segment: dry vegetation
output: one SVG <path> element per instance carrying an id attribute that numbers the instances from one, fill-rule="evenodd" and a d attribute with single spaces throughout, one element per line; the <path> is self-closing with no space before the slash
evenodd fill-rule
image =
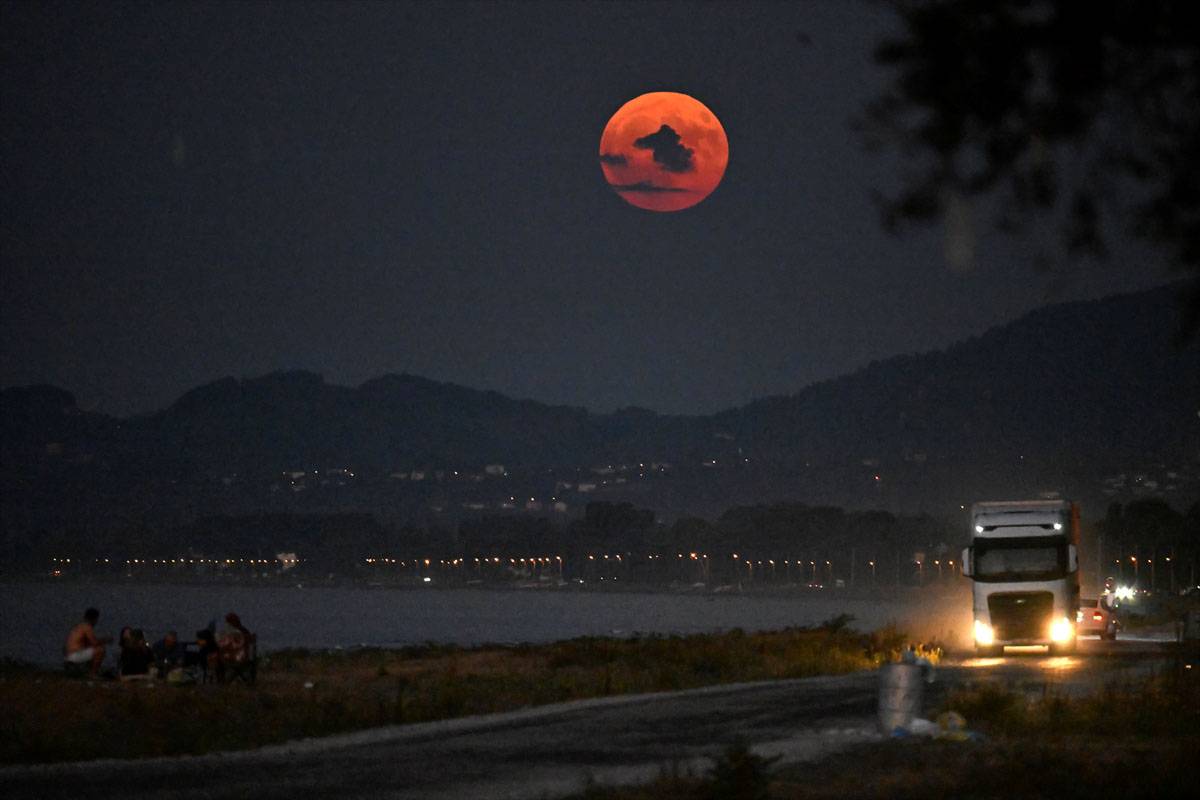
<path id="1" fill-rule="evenodd" d="M 739 782 L 723 782 L 718 778 L 668 776 L 646 786 L 612 790 L 596 788 L 584 794 L 587 800 L 867 800 L 929 800 L 933 798 L 977 798 L 983 800 L 1010 800 L 1014 798 L 1053 798 L 1089 800 L 1100 798 L 1183 798 L 1194 794 L 1197 738 L 1186 739 L 1144 740 L 1100 740 L 1080 738 L 1031 742 L 1007 739 L 986 743 L 959 743 L 904 740 L 859 747 L 810 765 L 794 766 L 748 778 L 743 770 Z M 739 755 L 724 758 L 736 765 Z"/>
<path id="2" fill-rule="evenodd" d="M 393 650 L 368 649 L 327 652 L 282 651 L 262 660 L 257 685 L 142 685 L 72 679 L 55 672 L 10 664 L 0 670 L 0 763 L 26 763 L 113 757 L 145 757 L 243 748 L 382 725 L 426 721 L 606 695 L 680 689 L 724 683 L 842 673 L 871 667 L 900 648 L 904 637 L 888 629 L 868 636 L 845 629 L 846 619 L 838 619 L 820 628 L 749 634 L 739 631 L 708 635 L 622 639 L 585 638 L 547 645 L 465 648 L 430 646 Z"/>

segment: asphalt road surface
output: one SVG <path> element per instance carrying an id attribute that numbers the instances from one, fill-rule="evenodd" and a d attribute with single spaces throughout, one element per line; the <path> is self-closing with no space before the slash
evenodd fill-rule
<path id="1" fill-rule="evenodd" d="M 0 794 L 5 797 L 158 798 L 530 798 L 564 797 L 582 792 L 589 783 L 642 783 L 670 771 L 702 773 L 729 744 L 745 741 L 759 754 L 780 756 L 784 762 L 811 760 L 853 744 L 880 738 L 874 727 L 877 675 L 873 672 L 842 676 L 730 686 L 673 693 L 586 701 L 497 715 L 382 729 L 234 754 L 124 762 L 0 768 Z M 1054 658 L 1042 652 L 1011 654 L 995 659 L 949 658 L 937 671 L 926 702 L 931 707 L 946 690 L 967 682 L 993 681 L 1040 694 L 1048 684 L 1056 691 L 1073 692 L 1139 679 L 1166 665 L 1161 641 L 1126 639 L 1112 643 L 1083 639 L 1078 655 Z"/>

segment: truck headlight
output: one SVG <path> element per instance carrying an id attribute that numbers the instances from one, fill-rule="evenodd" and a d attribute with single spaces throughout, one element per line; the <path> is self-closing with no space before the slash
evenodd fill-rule
<path id="1" fill-rule="evenodd" d="M 1066 617 L 1062 617 L 1053 621 L 1050 630 L 1050 637 L 1053 642 L 1058 643 L 1063 643 L 1067 642 L 1072 638 L 1074 631 L 1072 624 Z"/>
<path id="2" fill-rule="evenodd" d="M 988 646 L 994 644 L 995 636 L 993 628 L 980 620 L 975 620 L 974 625 L 974 632 L 975 640 L 979 645 Z"/>

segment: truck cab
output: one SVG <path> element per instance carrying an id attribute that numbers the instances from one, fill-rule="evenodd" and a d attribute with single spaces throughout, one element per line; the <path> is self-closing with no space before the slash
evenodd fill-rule
<path id="1" fill-rule="evenodd" d="M 1007 646 L 1045 645 L 1054 653 L 1071 653 L 1076 648 L 1076 619 L 1079 606 L 1078 548 L 1079 536 L 1079 512 L 1076 504 L 1060 500 L 975 503 L 971 510 L 971 545 L 962 552 L 963 575 L 973 580 L 973 630 L 976 650 L 980 655 L 1000 655 Z"/>

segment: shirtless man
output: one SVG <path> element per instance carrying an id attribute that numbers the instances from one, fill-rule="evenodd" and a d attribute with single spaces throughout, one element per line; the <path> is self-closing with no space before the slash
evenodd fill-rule
<path id="1" fill-rule="evenodd" d="M 67 637 L 64 647 L 64 657 L 67 662 L 73 664 L 90 664 L 90 673 L 92 677 L 97 677 L 105 656 L 105 644 L 112 640 L 108 637 L 98 637 L 95 632 L 95 625 L 99 618 L 99 610 L 89 607 L 84 614 L 84 619 L 71 630 Z"/>

